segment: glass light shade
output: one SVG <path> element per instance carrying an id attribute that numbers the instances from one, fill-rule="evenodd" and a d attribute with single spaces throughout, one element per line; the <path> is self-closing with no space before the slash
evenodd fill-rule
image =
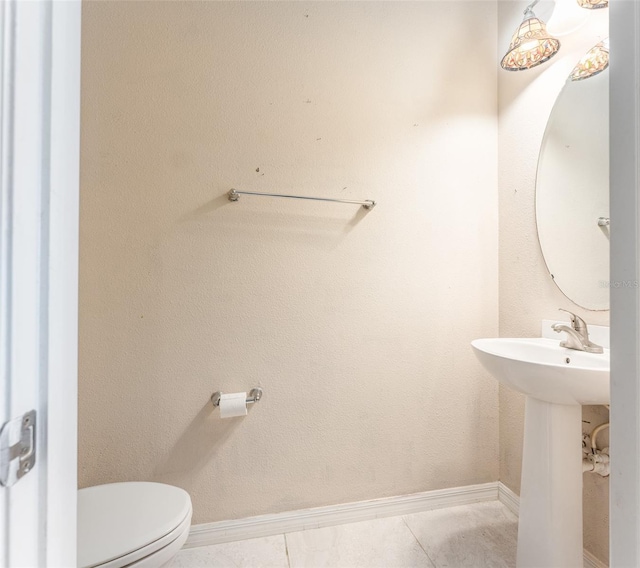
<path id="1" fill-rule="evenodd" d="M 583 80 L 594 76 L 605 70 L 609 64 L 609 39 L 607 38 L 595 46 L 580 60 L 571 73 L 570 78 L 573 81 Z"/>
<path id="2" fill-rule="evenodd" d="M 545 62 L 555 55 L 560 47 L 560 42 L 548 34 L 544 23 L 529 11 L 525 14 L 525 18 L 514 34 L 507 52 L 501 62 L 501 68 L 510 71 L 516 71 L 529 69 Z"/>
<path id="3" fill-rule="evenodd" d="M 588 9 L 597 9 L 604 8 L 608 7 L 608 0 L 577 0 L 578 5 L 583 8 Z"/>
<path id="4" fill-rule="evenodd" d="M 560 36 L 572 33 L 581 27 L 589 17 L 590 13 L 580 8 L 574 0 L 556 0 L 555 6 L 553 12 L 546 25 L 547 32 L 553 36 Z"/>

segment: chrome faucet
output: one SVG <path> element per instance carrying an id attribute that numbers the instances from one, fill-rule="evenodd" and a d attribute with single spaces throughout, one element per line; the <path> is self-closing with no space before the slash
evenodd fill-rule
<path id="1" fill-rule="evenodd" d="M 571 327 L 560 323 L 553 324 L 552 329 L 558 333 L 563 332 L 567 334 L 566 340 L 560 342 L 560 347 L 583 351 L 598 354 L 603 354 L 603 347 L 596 344 L 590 341 L 587 324 L 583 319 L 567 310 L 560 308 L 559 310 L 568 313 L 570 317 Z"/>

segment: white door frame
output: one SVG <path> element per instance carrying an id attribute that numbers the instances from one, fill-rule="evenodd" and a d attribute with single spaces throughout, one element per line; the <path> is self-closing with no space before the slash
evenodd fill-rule
<path id="1" fill-rule="evenodd" d="M 617 568 L 640 567 L 640 286 L 640 3 L 635 0 L 615 0 L 610 3 L 610 40 L 611 52 L 610 75 L 611 253 L 611 281 L 616 284 L 611 291 L 611 446 L 612 466 L 610 480 L 610 565 Z"/>
<path id="2" fill-rule="evenodd" d="M 37 411 L 36 466 L 12 487 L 0 488 L 0 565 L 67 567 L 76 565 L 77 423 L 77 322 L 79 154 L 80 63 L 80 2 L 44 0 L 37 2 L 5 0 L 0 7 L 0 424 L 33 409 Z"/>

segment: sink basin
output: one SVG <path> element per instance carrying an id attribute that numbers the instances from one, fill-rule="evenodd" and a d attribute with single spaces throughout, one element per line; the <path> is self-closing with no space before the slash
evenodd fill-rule
<path id="1" fill-rule="evenodd" d="M 539 338 L 489 338 L 474 340 L 471 344 L 482 365 L 501 383 L 530 397 L 550 403 L 570 405 L 610 404 L 609 379 L 610 352 L 607 348 L 603 354 L 593 354 L 560 347 L 559 340 Z"/>

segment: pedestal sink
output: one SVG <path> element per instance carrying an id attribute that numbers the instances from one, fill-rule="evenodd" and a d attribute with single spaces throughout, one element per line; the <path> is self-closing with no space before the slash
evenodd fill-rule
<path id="1" fill-rule="evenodd" d="M 559 347 L 559 341 L 541 338 L 496 338 L 474 340 L 471 345 L 482 365 L 502 384 L 526 395 L 524 440 L 518 535 L 517 568 L 570 568 L 583 566 L 582 520 L 582 490 L 581 405 L 609 404 L 609 349 L 603 354 L 593 354 Z"/>

